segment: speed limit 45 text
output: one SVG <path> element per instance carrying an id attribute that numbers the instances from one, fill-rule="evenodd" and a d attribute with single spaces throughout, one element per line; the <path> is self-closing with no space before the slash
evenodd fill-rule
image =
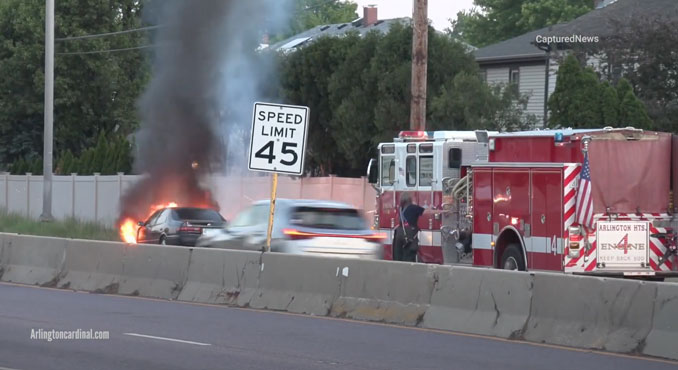
<path id="1" fill-rule="evenodd" d="M 299 114 L 289 113 L 280 113 L 259 111 L 258 114 L 258 120 L 262 122 L 277 124 L 298 125 L 303 122 L 303 116 Z M 271 126 L 262 125 L 261 130 L 261 136 L 268 136 L 286 138 L 290 138 L 294 137 L 294 134 L 297 129 L 295 127 Z"/>

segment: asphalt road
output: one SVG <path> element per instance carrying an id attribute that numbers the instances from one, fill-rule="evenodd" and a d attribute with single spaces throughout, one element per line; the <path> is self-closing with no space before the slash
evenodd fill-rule
<path id="1" fill-rule="evenodd" d="M 678 363 L 521 343 L 419 329 L 262 311 L 66 291 L 0 284 L 0 370 L 59 369 L 292 369 L 462 369 L 466 370 L 509 369 L 521 370 L 536 369 L 620 370 L 627 369 L 675 369 Z M 109 330 L 110 340 L 47 340 L 31 339 L 31 330 Z"/>

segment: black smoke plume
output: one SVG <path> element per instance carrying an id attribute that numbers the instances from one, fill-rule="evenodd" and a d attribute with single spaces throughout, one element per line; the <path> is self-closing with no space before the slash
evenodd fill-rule
<path id="1" fill-rule="evenodd" d="M 152 79 L 139 103 L 141 127 L 136 137 L 135 172 L 143 175 L 143 179 L 133 185 L 124 195 L 121 207 L 120 221 L 126 218 L 145 219 L 152 205 L 175 202 L 181 205 L 218 207 L 204 182 L 207 175 L 214 171 L 223 171 L 226 159 L 229 125 L 238 124 L 241 133 L 248 123 L 258 87 L 257 75 L 261 74 L 249 58 L 255 58 L 257 46 L 267 23 L 273 18 L 279 21 L 284 13 L 279 0 L 158 0 L 149 10 L 152 18 L 161 25 L 155 35 Z"/>

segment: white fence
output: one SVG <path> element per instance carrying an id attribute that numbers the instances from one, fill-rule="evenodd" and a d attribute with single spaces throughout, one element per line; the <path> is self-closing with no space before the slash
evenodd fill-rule
<path id="1" fill-rule="evenodd" d="M 142 176 L 121 174 L 112 176 L 53 176 L 52 203 L 52 213 L 55 218 L 62 219 L 71 217 L 84 221 L 91 221 L 112 226 L 118 216 L 121 196 Z M 365 178 L 345 178 L 337 177 L 295 178 L 279 176 L 277 194 L 279 198 L 336 200 L 347 203 L 364 211 L 370 219 L 375 206 L 375 191 L 367 182 Z M 213 176 L 209 180 L 213 194 L 221 208 L 221 213 L 228 219 L 232 218 L 236 212 L 257 200 L 270 198 L 271 181 L 269 176 L 244 177 L 233 177 Z M 1 174 L 0 179 L 0 209 L 5 209 L 11 212 L 23 214 L 36 219 L 41 215 L 43 193 L 42 176 Z"/>

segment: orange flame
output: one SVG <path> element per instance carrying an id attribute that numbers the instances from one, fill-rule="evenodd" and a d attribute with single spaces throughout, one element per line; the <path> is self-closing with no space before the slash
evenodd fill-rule
<path id="1" fill-rule="evenodd" d="M 119 232 L 121 240 L 127 243 L 131 244 L 135 244 L 138 242 L 136 240 L 138 228 L 137 221 L 131 218 L 127 218 L 121 223 L 120 227 Z M 149 217 L 158 210 L 166 208 L 175 208 L 179 206 L 174 202 L 170 202 L 166 204 L 160 204 L 151 206 L 149 213 L 147 217 Z"/>
<path id="2" fill-rule="evenodd" d="M 127 218 L 122 223 L 120 227 L 120 236 L 123 241 L 130 244 L 136 244 L 137 224 L 133 219 Z"/>
<path id="3" fill-rule="evenodd" d="M 156 211 L 161 209 L 168 208 L 174 208 L 178 207 L 177 203 L 173 202 L 170 202 L 166 204 L 160 204 L 151 206 L 151 209 L 148 216 L 149 217 Z"/>

